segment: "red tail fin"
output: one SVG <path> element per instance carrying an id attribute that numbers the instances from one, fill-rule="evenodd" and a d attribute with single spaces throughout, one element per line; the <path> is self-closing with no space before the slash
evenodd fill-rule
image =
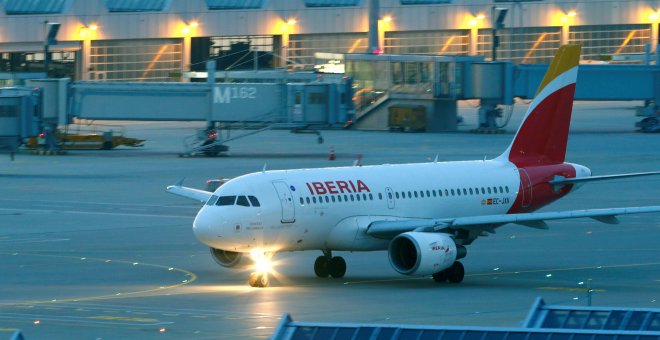
<path id="1" fill-rule="evenodd" d="M 519 167 L 534 165 L 559 164 L 564 162 L 574 96 L 580 52 L 580 46 L 566 45 L 559 48 L 538 90 L 512 143 L 505 153 L 499 157 L 507 159 Z"/>

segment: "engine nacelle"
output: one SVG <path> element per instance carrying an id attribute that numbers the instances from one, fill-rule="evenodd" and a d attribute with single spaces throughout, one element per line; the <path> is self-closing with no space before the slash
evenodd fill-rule
<path id="1" fill-rule="evenodd" d="M 234 267 L 238 265 L 242 262 L 243 254 L 239 252 L 228 251 L 220 249 L 210 248 L 211 254 L 216 263 L 224 267 Z"/>
<path id="2" fill-rule="evenodd" d="M 406 232 L 395 237 L 390 243 L 388 252 L 390 263 L 395 270 L 401 274 L 406 275 L 426 276 L 439 272 L 450 267 L 457 259 L 465 256 L 465 247 L 457 247 L 456 243 L 449 235 L 442 233 L 418 232 Z"/>

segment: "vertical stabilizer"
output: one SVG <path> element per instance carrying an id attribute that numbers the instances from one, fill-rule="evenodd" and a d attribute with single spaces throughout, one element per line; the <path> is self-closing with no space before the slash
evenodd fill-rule
<path id="1" fill-rule="evenodd" d="M 536 165 L 559 164 L 564 162 L 575 89 L 581 47 L 577 45 L 565 45 L 560 47 L 546 73 L 513 141 L 509 147 L 499 158 L 508 160 L 520 167 Z"/>

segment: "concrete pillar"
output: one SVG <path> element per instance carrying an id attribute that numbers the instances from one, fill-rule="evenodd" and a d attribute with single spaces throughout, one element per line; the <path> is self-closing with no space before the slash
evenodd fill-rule
<path id="1" fill-rule="evenodd" d="M 657 53 L 658 49 L 657 51 L 659 37 L 660 23 L 653 23 L 651 26 L 651 43 L 650 41 L 651 47 L 651 51 L 653 54 L 653 52 Z"/>
<path id="2" fill-rule="evenodd" d="M 276 51 L 278 52 L 276 53 L 280 55 L 280 59 L 277 63 L 281 66 L 284 67 L 288 67 L 289 53 L 289 34 L 290 33 L 286 32 L 281 35 L 281 46 L 280 51 Z"/>
<path id="3" fill-rule="evenodd" d="M 562 25 L 562 26 L 560 38 L 560 45 L 565 45 L 569 44 L 569 38 L 570 26 L 567 24 Z"/>
<path id="4" fill-rule="evenodd" d="M 80 79 L 86 81 L 90 80 L 90 76 L 91 54 L 91 39 L 82 39 L 81 54 L 81 59 L 80 61 L 81 65 L 81 69 Z"/>
<path id="5" fill-rule="evenodd" d="M 380 15 L 379 14 L 379 0 L 369 0 L 369 23 L 368 40 L 368 44 L 367 53 L 373 53 L 380 50 L 379 39 L 379 27 L 378 23 Z"/>
<path id="6" fill-rule="evenodd" d="M 185 36 L 182 40 L 182 55 L 181 60 L 182 66 L 181 73 L 190 71 L 191 57 L 191 36 Z M 185 82 L 189 82 L 191 78 L 182 76 L 180 81 Z"/>
<path id="7" fill-rule="evenodd" d="M 469 46 L 468 55 L 471 56 L 476 56 L 478 53 L 478 28 L 473 26 L 470 30 L 469 39 Z"/>

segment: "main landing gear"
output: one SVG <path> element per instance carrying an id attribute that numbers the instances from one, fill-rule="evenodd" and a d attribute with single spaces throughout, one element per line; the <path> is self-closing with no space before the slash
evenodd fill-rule
<path id="1" fill-rule="evenodd" d="M 249 285 L 252 287 L 264 288 L 269 286 L 269 282 L 268 273 L 256 272 L 254 272 L 250 274 L 249 279 Z"/>
<path id="2" fill-rule="evenodd" d="M 459 283 L 463 281 L 465 273 L 465 269 L 461 262 L 456 261 L 448 268 L 432 275 L 434 281 L 439 282 L 443 282 L 448 281 L 452 283 Z"/>
<path id="3" fill-rule="evenodd" d="M 329 276 L 336 278 L 340 278 L 344 276 L 346 271 L 346 263 L 343 258 L 338 256 L 334 257 L 332 256 L 331 251 L 323 251 L 324 255 L 317 258 L 314 265 L 314 271 L 317 277 L 325 278 Z"/>

